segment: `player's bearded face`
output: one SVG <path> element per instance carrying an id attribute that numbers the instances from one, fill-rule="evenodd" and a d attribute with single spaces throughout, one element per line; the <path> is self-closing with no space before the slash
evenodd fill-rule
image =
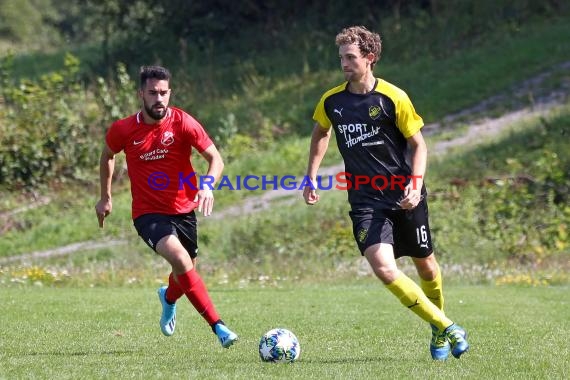
<path id="1" fill-rule="evenodd" d="M 143 100 L 143 105 L 147 114 L 152 118 L 156 120 L 161 120 L 166 114 L 167 106 L 160 102 L 158 102 L 154 104 L 147 104 L 146 100 Z"/>
<path id="2" fill-rule="evenodd" d="M 170 93 L 169 82 L 165 80 L 158 80 L 150 79 L 142 91 L 141 96 L 145 113 L 154 120 L 161 120 L 167 113 L 167 109 L 169 102 Z"/>

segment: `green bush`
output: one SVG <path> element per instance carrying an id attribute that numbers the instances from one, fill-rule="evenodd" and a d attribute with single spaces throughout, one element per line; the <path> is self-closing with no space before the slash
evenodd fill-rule
<path id="1" fill-rule="evenodd" d="M 105 130 L 112 119 L 118 117 L 121 110 L 135 108 L 127 106 L 134 101 L 133 86 L 121 65 L 118 69 L 119 79 L 118 83 L 119 91 L 102 84 L 97 99 L 79 79 L 79 60 L 68 53 L 65 58 L 63 70 L 43 75 L 38 81 L 25 80 L 17 81 L 10 77 L 10 58 L 4 59 L 0 65 L 0 75 L 3 85 L 0 95 L 5 107 L 0 108 L 0 186 L 15 190 L 23 188 L 29 188 L 71 180 L 92 180 L 93 172 L 101 147 Z"/>
<path id="2" fill-rule="evenodd" d="M 519 133 L 513 133 L 494 143 L 481 146 L 470 151 L 455 154 L 432 166 L 431 172 L 436 180 L 431 182 L 432 193 L 430 205 L 437 216 L 432 222 L 439 249 L 445 255 L 452 256 L 472 249 L 477 252 L 476 258 L 480 263 L 510 260 L 517 263 L 537 265 L 547 259 L 570 252 L 568 233 L 570 226 L 570 159 L 567 132 L 570 122 L 569 109 L 567 105 L 548 119 L 537 120 Z"/>
<path id="3" fill-rule="evenodd" d="M 542 156 L 524 168 L 526 173 L 535 173 L 531 178 L 522 175 L 495 180 L 483 187 L 479 201 L 479 228 L 482 237 L 500 242 L 500 251 L 507 253 L 510 257 L 523 261 L 539 262 L 547 255 L 562 251 L 569 246 L 567 231 L 570 218 L 570 207 L 568 207 L 568 190 L 570 186 L 570 178 L 563 175 L 561 163 L 556 153 L 544 149 Z M 566 188 L 564 193 L 559 191 Z"/>

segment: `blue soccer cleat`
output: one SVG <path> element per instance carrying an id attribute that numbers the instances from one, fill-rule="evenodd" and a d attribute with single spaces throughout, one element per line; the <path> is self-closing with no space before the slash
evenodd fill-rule
<path id="1" fill-rule="evenodd" d="M 444 332 L 440 332 L 437 326 L 431 325 L 432 333 L 432 337 L 430 343 L 430 352 L 433 360 L 444 361 L 448 358 L 450 351 L 450 345 L 447 338 L 446 334 Z"/>
<path id="2" fill-rule="evenodd" d="M 450 343 L 451 347 L 451 351 L 452 355 L 456 358 L 460 358 L 461 355 L 469 350 L 469 345 L 467 341 L 467 332 L 461 327 L 456 324 L 452 324 L 452 325 L 446 328 L 443 334 L 445 334 Z"/>
<path id="3" fill-rule="evenodd" d="M 166 300 L 165 296 L 166 294 L 167 286 L 164 286 L 158 289 L 158 294 L 162 307 L 162 314 L 160 320 L 160 327 L 162 332 L 165 336 L 169 336 L 173 335 L 175 329 L 176 321 L 176 304 L 169 304 Z"/>
<path id="4" fill-rule="evenodd" d="M 223 348 L 228 348 L 238 340 L 238 336 L 222 323 L 219 322 L 214 325 L 214 331 L 218 338 Z"/>

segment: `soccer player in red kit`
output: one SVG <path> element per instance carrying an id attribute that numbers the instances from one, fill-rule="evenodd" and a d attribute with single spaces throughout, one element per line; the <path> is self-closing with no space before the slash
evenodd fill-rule
<path id="1" fill-rule="evenodd" d="M 165 259 L 172 267 L 168 285 L 157 289 L 162 308 L 160 326 L 163 334 L 169 336 L 174 333 L 176 321 L 176 301 L 185 294 L 197 311 L 208 323 L 224 348 L 230 347 L 239 337 L 222 322 L 215 308 L 202 279 L 195 269 L 198 247 L 196 209 L 205 216 L 210 215 L 214 206 L 213 186 L 198 190 L 196 175 L 191 162 L 192 149 L 196 150 L 208 163 L 207 177 L 216 181 L 220 178 L 224 165 L 221 155 L 200 123 L 181 109 L 169 107 L 171 75 L 167 69 L 157 66 L 144 66 L 140 72 L 140 86 L 138 94 L 142 102 L 141 110 L 135 114 L 114 122 L 106 133 L 106 141 L 100 160 L 101 198 L 95 206 L 100 228 L 104 227 L 104 220 L 112 211 L 111 185 L 116 153 L 125 152 L 131 186 L 132 204 L 132 216 L 137 233 L 154 251 Z"/>

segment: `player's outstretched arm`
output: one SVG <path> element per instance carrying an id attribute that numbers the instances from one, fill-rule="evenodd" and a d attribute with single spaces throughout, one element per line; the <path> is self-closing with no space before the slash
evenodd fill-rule
<path id="1" fill-rule="evenodd" d="M 213 181 L 209 183 L 209 186 L 214 187 L 216 182 L 219 180 L 222 174 L 224 166 L 223 160 L 217 148 L 213 144 L 201 153 L 208 163 L 208 170 L 206 175 L 209 179 L 213 179 Z M 198 211 L 203 213 L 204 216 L 208 216 L 212 213 L 214 204 L 214 197 L 212 189 L 209 187 L 205 189 L 199 189 L 194 201 L 198 203 Z"/>
<path id="2" fill-rule="evenodd" d="M 95 209 L 100 228 L 104 228 L 104 220 L 112 211 L 112 198 L 111 193 L 112 179 L 115 163 L 115 153 L 105 144 L 100 157 L 100 199 L 95 206 Z"/>
<path id="3" fill-rule="evenodd" d="M 303 196 L 307 205 L 315 205 L 319 200 L 319 196 L 316 192 L 316 179 L 318 170 L 327 150 L 331 135 L 331 129 L 326 129 L 315 123 L 311 139 L 310 148 L 307 171 L 307 176 L 313 184 L 313 188 L 309 187 L 304 187 Z"/>
<path id="4" fill-rule="evenodd" d="M 404 197 L 400 202 L 400 206 L 404 209 L 412 209 L 416 207 L 423 198 L 421 193 L 427 164 L 427 147 L 422 134 L 419 130 L 416 134 L 407 139 L 412 151 L 411 159 L 412 161 L 412 170 L 411 181 L 406 187 L 404 193 Z"/>

